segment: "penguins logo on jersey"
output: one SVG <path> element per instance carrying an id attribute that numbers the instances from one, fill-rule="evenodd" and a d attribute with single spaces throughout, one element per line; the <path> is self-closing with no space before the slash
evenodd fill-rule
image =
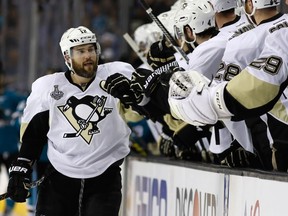
<path id="1" fill-rule="evenodd" d="M 68 132 L 63 135 L 64 138 L 71 138 L 81 136 L 89 145 L 91 141 L 93 136 L 94 135 L 100 133 L 100 130 L 98 126 L 98 123 L 103 120 L 106 116 L 112 112 L 112 108 L 106 108 L 104 107 L 107 97 L 103 96 L 99 97 L 100 96 L 86 96 L 80 99 L 79 99 L 72 95 L 66 102 L 65 106 L 59 106 L 58 108 L 61 112 L 66 118 L 75 130 L 75 132 Z"/>

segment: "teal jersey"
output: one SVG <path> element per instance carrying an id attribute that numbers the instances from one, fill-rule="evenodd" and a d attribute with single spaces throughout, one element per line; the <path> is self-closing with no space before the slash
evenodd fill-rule
<path id="1" fill-rule="evenodd" d="M 18 103 L 25 98 L 25 96 L 11 90 L 5 90 L 0 96 L 0 154 L 6 152 L 12 153 L 18 151 L 19 133 L 19 129 L 13 123 L 13 115 L 14 113 L 17 109 Z"/>

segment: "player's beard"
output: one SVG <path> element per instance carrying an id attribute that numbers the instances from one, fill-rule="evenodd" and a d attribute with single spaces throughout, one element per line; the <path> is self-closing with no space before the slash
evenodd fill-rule
<path id="1" fill-rule="evenodd" d="M 79 76 L 86 78 L 91 78 L 95 76 L 98 65 L 97 61 L 90 60 L 85 62 L 81 64 L 79 64 L 72 60 L 73 69 L 75 73 Z"/>

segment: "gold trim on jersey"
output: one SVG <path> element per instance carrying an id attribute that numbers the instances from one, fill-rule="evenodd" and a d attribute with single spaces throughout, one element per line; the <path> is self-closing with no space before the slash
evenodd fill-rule
<path id="1" fill-rule="evenodd" d="M 28 126 L 28 123 L 22 123 L 20 127 L 20 143 L 22 143 L 22 138 L 24 133 Z"/>
<path id="2" fill-rule="evenodd" d="M 145 118 L 143 117 L 145 116 L 141 115 L 135 111 L 130 107 L 129 108 L 125 108 L 123 104 L 120 102 L 118 102 L 117 105 L 118 110 L 121 116 L 124 120 L 126 122 L 137 122 Z"/>
<path id="3" fill-rule="evenodd" d="M 187 125 L 187 123 L 181 120 L 176 119 L 171 116 L 170 114 L 166 114 L 164 117 L 164 120 L 171 130 L 175 132 L 175 134 Z"/>
<path id="4" fill-rule="evenodd" d="M 229 81 L 226 88 L 231 95 L 240 103 L 246 108 L 249 109 L 257 108 L 262 106 L 266 104 L 275 98 L 279 92 L 279 86 L 268 83 L 258 79 L 254 76 L 244 69 L 242 72 L 235 77 Z M 243 82 L 244 79 L 247 82 Z M 261 92 L 261 94 L 258 93 Z"/>
<path id="5" fill-rule="evenodd" d="M 271 111 L 268 112 L 275 117 L 277 119 L 286 123 L 288 123 L 288 115 L 286 107 L 284 105 L 281 100 L 278 100 L 277 103 L 276 103 Z"/>

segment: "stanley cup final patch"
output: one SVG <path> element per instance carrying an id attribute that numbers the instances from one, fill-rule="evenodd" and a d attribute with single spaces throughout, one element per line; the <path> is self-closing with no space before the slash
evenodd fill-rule
<path id="1" fill-rule="evenodd" d="M 58 100 L 62 98 L 64 94 L 61 90 L 60 92 L 58 85 L 54 85 L 54 89 L 50 94 L 50 96 L 56 100 Z"/>

